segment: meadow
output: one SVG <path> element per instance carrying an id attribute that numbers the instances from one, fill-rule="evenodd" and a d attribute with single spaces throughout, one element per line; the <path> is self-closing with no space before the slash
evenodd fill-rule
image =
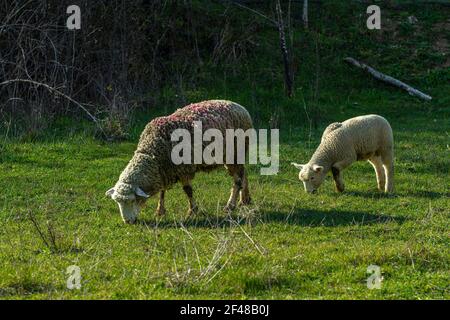
<path id="1" fill-rule="evenodd" d="M 180 186 L 174 187 L 167 195 L 167 216 L 158 219 L 154 214 L 156 199 L 149 200 L 136 225 L 123 225 L 116 204 L 103 195 L 113 183 L 131 156 L 135 146 L 134 142 L 106 143 L 90 138 L 77 136 L 40 142 L 10 142 L 3 144 L 0 168 L 2 182 L 0 244 L 0 297 L 5 298 L 116 298 L 139 299 L 214 298 L 235 299 L 266 298 L 296 299 L 353 298 L 449 298 L 449 219 L 450 209 L 449 174 L 448 117 L 431 117 L 416 113 L 389 118 L 394 130 L 396 146 L 395 195 L 387 196 L 376 191 L 375 175 L 369 163 L 359 162 L 344 172 L 347 189 L 343 194 L 336 193 L 330 176 L 317 195 L 305 194 L 290 161 L 307 160 L 320 138 L 320 129 L 311 133 L 301 127 L 282 131 L 280 155 L 280 173 L 275 176 L 260 176 L 258 166 L 249 167 L 253 204 L 228 215 L 221 211 L 232 183 L 224 170 L 197 175 L 193 186 L 202 212 L 194 217 L 186 217 L 187 202 Z M 379 265 L 383 278 L 381 289 L 368 290 L 366 283 L 368 265 Z M 69 265 L 80 266 L 83 288 L 70 290 L 66 286 L 68 276 L 65 271 Z"/>
<path id="2" fill-rule="evenodd" d="M 450 299 L 450 96 L 448 55 L 431 50 L 436 39 L 445 39 L 432 27 L 448 18 L 448 11 L 418 9 L 407 13 L 394 13 L 391 21 L 405 21 L 408 15 L 415 14 L 420 22 L 420 29 L 400 22 L 397 36 L 389 30 L 382 34 L 374 35 L 349 23 L 344 29 L 343 22 L 358 16 L 335 13 L 341 20 L 324 25 L 320 33 L 293 32 L 298 40 L 293 49 L 301 58 L 293 99 L 284 96 L 281 70 L 273 71 L 278 57 L 276 33 L 270 31 L 258 50 L 271 53 L 251 61 L 237 70 L 211 68 L 210 73 L 200 74 L 197 84 L 176 89 L 169 85 L 161 91 L 160 108 L 136 113 L 126 140 L 108 141 L 95 136 L 95 129 L 86 121 L 61 118 L 38 134 L 16 136 L 5 134 L 0 137 L 0 299 Z M 248 108 L 258 128 L 280 128 L 280 172 L 273 176 L 260 176 L 258 165 L 247 165 L 253 203 L 230 214 L 222 211 L 233 182 L 224 170 L 198 174 L 193 182 L 194 194 L 201 210 L 195 217 L 186 216 L 187 200 L 179 184 L 166 193 L 167 216 L 155 217 L 157 198 L 151 198 L 134 226 L 122 223 L 117 205 L 103 194 L 115 183 L 134 151 L 139 135 L 145 124 L 155 116 L 169 113 L 180 106 L 180 89 L 184 100 L 190 102 L 219 98 L 233 100 Z M 395 149 L 395 193 L 389 196 L 377 191 L 374 170 L 368 162 L 357 162 L 344 171 L 345 193 L 337 193 L 330 175 L 315 195 L 306 194 L 291 162 L 307 162 L 318 144 L 323 130 L 331 122 L 369 113 L 380 114 L 389 120 L 394 131 Z M 377 82 L 367 75 L 344 64 L 341 58 L 355 53 L 380 67 L 385 72 L 409 82 L 433 96 L 432 102 L 423 102 L 399 90 Z M 369 289 L 367 268 L 372 265 L 379 266 L 383 278 L 380 289 Z M 81 289 L 67 288 L 68 266 L 79 266 L 81 274 Z M 414 39 L 406 37 L 414 31 Z"/>

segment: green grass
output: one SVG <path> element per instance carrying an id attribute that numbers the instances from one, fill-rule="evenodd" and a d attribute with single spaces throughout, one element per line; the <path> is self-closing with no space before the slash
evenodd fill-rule
<path id="1" fill-rule="evenodd" d="M 265 31 L 254 53 L 237 67 L 201 67 L 195 83 L 163 88 L 157 109 L 136 115 L 128 142 L 106 143 L 92 138 L 92 128 L 61 118 L 40 134 L 11 138 L 0 137 L 0 299 L 79 298 L 179 299 L 183 298 L 244 299 L 256 298 L 309 299 L 450 299 L 450 157 L 449 68 L 443 66 L 449 55 L 433 51 L 434 42 L 445 35 L 434 30 L 435 23 L 448 19 L 448 12 L 433 6 L 391 12 L 383 11 L 395 24 L 383 32 L 368 32 L 365 28 L 365 7 L 357 6 L 350 10 L 330 1 L 319 12 L 311 11 L 311 33 L 295 30 L 294 52 L 296 60 L 295 96 L 291 99 L 284 98 L 277 35 L 272 29 Z M 263 178 L 257 166 L 248 166 L 253 204 L 229 216 L 221 211 L 229 195 L 231 180 L 224 170 L 198 175 L 194 181 L 194 192 L 203 214 L 186 219 L 187 201 L 179 185 L 168 191 L 166 203 L 168 216 L 155 218 L 156 199 L 150 199 L 136 226 L 123 225 L 116 204 L 104 196 L 131 157 L 143 126 L 152 117 L 170 112 L 183 103 L 213 98 L 226 98 L 240 103 L 249 109 L 258 127 L 266 128 L 275 122 L 281 133 L 280 174 Z M 376 190 L 375 174 L 369 163 L 357 162 L 343 173 L 347 190 L 342 194 L 335 193 L 331 177 L 327 179 L 317 195 L 306 195 L 290 162 L 306 162 L 319 142 L 322 131 L 328 123 L 367 113 L 379 113 L 390 121 L 394 131 L 396 164 L 394 196 L 385 196 Z M 348 55 L 362 59 L 380 70 L 406 81 L 433 96 L 433 101 L 424 103 L 399 90 L 372 80 L 365 74 L 342 63 L 342 58 Z M 366 285 L 368 265 L 379 265 L 384 279 L 380 290 L 369 290 Z M 81 290 L 68 290 L 66 268 L 75 264 L 81 268 L 82 286 Z M 318 90 L 314 93 L 316 62 L 321 64 Z M 405 19 L 413 13 L 420 22 L 414 26 L 406 25 Z M 316 129 L 307 120 L 314 115 L 319 121 Z M 319 46 L 320 57 L 315 57 L 315 42 Z"/>
<path id="2" fill-rule="evenodd" d="M 0 177 L 3 187 L 0 196 L 0 298 L 137 298 L 166 299 L 189 298 L 280 298 L 284 299 L 399 298 L 449 298 L 449 220 L 450 208 L 449 181 L 448 116 L 440 117 L 432 121 L 417 114 L 392 119 L 396 143 L 396 193 L 391 198 L 378 193 L 373 169 L 366 163 L 357 163 L 344 172 L 347 190 L 344 194 L 337 194 L 329 177 L 317 196 L 306 195 L 290 162 L 307 160 L 320 137 L 320 131 L 314 131 L 310 147 L 304 138 L 308 130 L 293 127 L 282 132 L 281 171 L 277 176 L 261 177 L 258 168 L 249 166 L 251 188 L 254 204 L 229 216 L 220 210 L 227 198 L 231 182 L 224 170 L 198 175 L 194 181 L 195 193 L 204 214 L 191 219 L 186 218 L 187 203 L 179 185 L 168 191 L 167 202 L 168 216 L 158 220 L 153 213 L 157 200 L 152 198 L 140 216 L 140 223 L 132 226 L 123 224 L 115 203 L 103 196 L 104 191 L 113 185 L 134 150 L 135 144 L 130 142 L 107 144 L 81 137 L 31 143 L 10 142 L 3 145 L 0 164 Z M 366 286 L 366 268 L 372 264 L 380 266 L 384 279 L 381 290 L 369 290 Z M 66 268 L 71 265 L 80 266 L 82 275 L 82 290 L 66 289 Z M 45 244 L 28 215 L 32 212 L 49 246 Z M 55 247 L 50 240 L 50 233 L 55 234 Z"/>

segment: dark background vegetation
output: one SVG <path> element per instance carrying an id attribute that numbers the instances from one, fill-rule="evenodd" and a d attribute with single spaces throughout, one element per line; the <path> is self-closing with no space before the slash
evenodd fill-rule
<path id="1" fill-rule="evenodd" d="M 400 104 L 419 105 L 419 111 L 435 112 L 448 106 L 448 97 L 442 96 L 442 85 L 449 81 L 449 7 L 446 1 L 376 1 L 382 8 L 382 29 L 373 31 L 366 28 L 366 8 L 372 1 L 309 1 L 309 29 L 304 28 L 302 21 L 302 1 L 280 1 L 294 85 L 292 99 L 285 96 L 283 62 L 280 48 L 275 7 L 276 1 L 173 1 L 127 1 L 123 0 L 103 1 L 80 0 L 82 30 L 71 31 L 66 28 L 66 8 L 74 1 L 0 1 L 0 82 L 13 79 L 26 79 L 49 85 L 80 103 L 100 121 L 94 127 L 79 119 L 90 119 L 79 106 L 42 86 L 19 82 L 0 86 L 0 121 L 2 132 L 25 139 L 34 139 L 45 133 L 83 129 L 95 134 L 100 130 L 108 139 L 124 138 L 137 135 L 147 121 L 154 116 L 168 113 L 188 103 L 211 98 L 232 99 L 249 108 L 258 126 L 287 127 L 301 122 L 312 127 L 336 117 L 337 108 L 350 99 L 353 92 L 370 89 L 402 98 Z M 433 103 L 422 104 L 397 90 L 375 82 L 366 75 L 344 64 L 342 58 L 353 56 L 434 96 Z M 417 22 L 409 23 L 410 16 L 419 17 Z"/>

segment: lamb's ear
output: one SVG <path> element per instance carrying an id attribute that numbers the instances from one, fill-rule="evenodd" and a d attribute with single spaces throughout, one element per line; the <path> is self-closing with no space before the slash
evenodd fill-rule
<path id="1" fill-rule="evenodd" d="M 107 191 L 106 191 L 105 195 L 111 197 L 115 191 L 114 188 L 115 187 L 111 188 Z"/>
<path id="2" fill-rule="evenodd" d="M 319 173 L 323 171 L 324 167 L 322 166 L 317 165 L 313 165 L 312 168 L 314 172 Z"/>
<path id="3" fill-rule="evenodd" d="M 137 187 L 135 191 L 135 194 L 138 196 L 146 198 L 149 198 L 149 194 L 148 196 L 141 188 Z"/>
<path id="4" fill-rule="evenodd" d="M 302 170 L 302 168 L 305 166 L 302 164 L 300 164 L 292 162 L 291 164 L 297 168 L 297 169 Z"/>

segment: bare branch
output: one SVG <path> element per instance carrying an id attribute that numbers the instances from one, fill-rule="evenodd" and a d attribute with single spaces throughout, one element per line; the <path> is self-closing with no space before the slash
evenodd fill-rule
<path id="1" fill-rule="evenodd" d="M 83 105 L 72 98 L 61 92 L 53 87 L 50 86 L 44 83 L 41 83 L 36 81 L 25 79 L 11 79 L 0 83 L 0 86 L 18 82 L 34 84 L 35 85 L 44 87 L 53 93 L 61 96 L 65 98 L 79 107 L 89 116 L 92 121 L 98 125 L 101 130 L 101 127 L 97 118 L 90 113 Z"/>
<path id="2" fill-rule="evenodd" d="M 276 21 L 260 12 L 249 7 L 236 2 L 232 2 L 234 1 L 230 2 L 235 5 L 250 11 L 263 18 L 269 21 L 273 24 L 276 25 L 278 24 L 277 21 Z"/>

